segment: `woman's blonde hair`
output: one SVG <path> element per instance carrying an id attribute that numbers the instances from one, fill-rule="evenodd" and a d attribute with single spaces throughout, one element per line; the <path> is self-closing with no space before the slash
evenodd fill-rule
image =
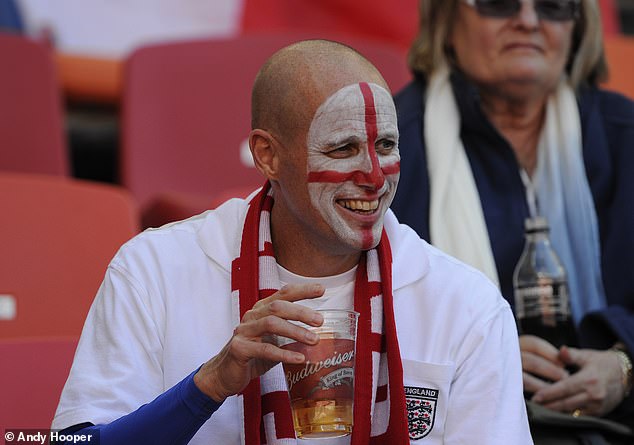
<path id="1" fill-rule="evenodd" d="M 444 63 L 451 63 L 450 50 L 448 42 L 452 26 L 455 20 L 460 0 L 420 0 L 419 5 L 420 16 L 419 27 L 419 33 L 413 42 L 408 55 L 408 65 L 415 72 L 424 73 L 428 78 L 433 71 Z M 596 0 L 581 0 L 580 16 L 576 20 L 573 32 L 571 51 L 566 68 L 571 86 L 576 89 L 580 85 L 584 83 L 595 85 L 607 79 L 607 66 L 604 53 L 601 22 L 600 15 Z"/>

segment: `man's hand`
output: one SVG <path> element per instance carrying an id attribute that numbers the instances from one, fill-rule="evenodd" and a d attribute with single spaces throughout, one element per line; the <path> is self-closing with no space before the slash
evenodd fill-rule
<path id="1" fill-rule="evenodd" d="M 269 297 L 258 301 L 253 308 L 245 313 L 240 323 L 235 329 L 232 337 L 219 354 L 204 364 L 194 376 L 194 381 L 199 389 L 218 402 L 243 390 L 253 378 L 261 375 L 278 363 L 302 363 L 305 359 L 303 354 L 279 348 L 273 343 L 275 335 L 287 337 L 310 345 L 318 343 L 318 337 L 308 330 L 292 323 L 287 320 L 299 321 L 312 326 L 320 326 L 323 322 L 323 318 L 319 312 L 293 302 L 323 296 L 324 288 L 320 285 L 288 285 Z"/>
<path id="2" fill-rule="evenodd" d="M 525 393 L 535 393 L 541 389 L 549 387 L 552 383 L 568 377 L 569 373 L 566 371 L 564 362 L 561 360 L 558 349 L 544 339 L 531 335 L 523 335 L 519 337 L 523 374 L 523 384 Z"/>
<path id="3" fill-rule="evenodd" d="M 580 369 L 574 374 L 536 392 L 532 400 L 554 410 L 571 413 L 579 409 L 583 415 L 602 416 L 613 410 L 624 398 L 621 370 L 617 354 L 613 351 L 608 350 L 604 351 L 585 349 L 568 348 L 564 346 L 560 350 L 559 357 L 567 365 L 574 365 Z"/>

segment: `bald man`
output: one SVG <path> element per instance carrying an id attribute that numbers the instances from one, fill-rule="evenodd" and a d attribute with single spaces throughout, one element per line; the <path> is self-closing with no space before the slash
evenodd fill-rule
<path id="1" fill-rule="evenodd" d="M 282 363 L 304 364 L 304 354 L 277 347 L 271 339 L 281 335 L 311 346 L 319 341 L 295 321 L 318 327 L 323 322 L 319 309 L 353 309 L 360 313 L 355 357 L 354 424 L 352 435 L 331 439 L 301 440 L 301 444 L 531 444 L 521 388 L 521 370 L 516 330 L 511 311 L 496 289 L 483 275 L 433 248 L 399 223 L 388 209 L 397 187 L 399 172 L 398 132 L 394 105 L 383 77 L 365 58 L 346 46 L 326 41 L 304 41 L 283 49 L 271 57 L 257 75 L 252 94 L 252 130 L 248 139 L 255 163 L 267 182 L 246 200 L 235 199 L 197 217 L 142 233 L 124 245 L 112 261 L 89 315 L 52 427 L 83 436 L 99 435 L 102 443 L 143 444 L 283 444 L 296 443 Z"/>

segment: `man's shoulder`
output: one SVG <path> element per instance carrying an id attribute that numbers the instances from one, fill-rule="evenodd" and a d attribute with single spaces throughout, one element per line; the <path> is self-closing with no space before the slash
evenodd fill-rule
<path id="1" fill-rule="evenodd" d="M 125 262 L 135 259 L 141 261 L 160 263 L 165 262 L 171 263 L 182 261 L 189 263 L 202 256 L 208 257 L 224 267 L 228 268 L 238 249 L 242 225 L 247 207 L 246 201 L 242 199 L 231 199 L 215 209 L 206 211 L 187 219 L 170 223 L 160 227 L 147 229 L 130 240 L 122 246 L 113 261 Z"/>

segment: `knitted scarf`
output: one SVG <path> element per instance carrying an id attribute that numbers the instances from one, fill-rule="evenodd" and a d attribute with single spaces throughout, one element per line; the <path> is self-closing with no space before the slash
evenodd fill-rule
<path id="1" fill-rule="evenodd" d="M 379 246 L 362 255 L 357 271 L 354 295 L 354 308 L 359 314 L 355 362 L 354 404 L 352 445 L 385 444 L 397 445 L 409 443 L 402 368 L 393 309 L 391 271 L 391 250 L 384 230 Z M 250 202 L 243 229 L 240 254 L 232 263 L 232 296 L 236 324 L 258 300 L 270 296 L 279 289 L 279 281 L 270 233 L 270 213 L 273 206 L 272 191 L 268 182 Z M 296 444 L 296 440 L 285 376 L 280 363 L 259 378 L 253 379 L 242 393 L 243 444 L 248 445 Z"/>

